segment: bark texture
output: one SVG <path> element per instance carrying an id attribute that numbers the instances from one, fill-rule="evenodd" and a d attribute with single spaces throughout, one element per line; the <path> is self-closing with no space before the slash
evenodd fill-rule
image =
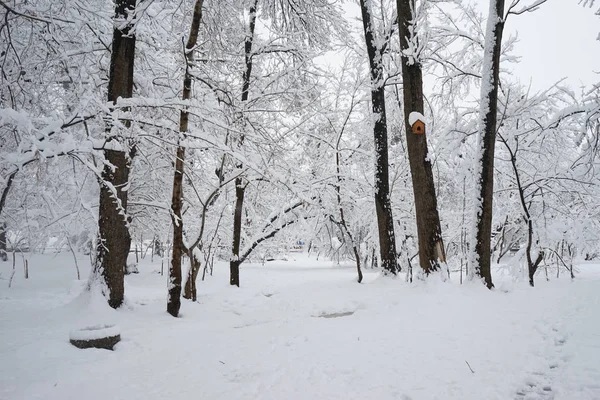
<path id="1" fill-rule="evenodd" d="M 5 261 L 7 261 L 8 257 L 7 252 L 7 248 L 6 233 L 7 227 L 5 222 L 0 222 L 0 260 Z"/>
<path id="2" fill-rule="evenodd" d="M 109 138 L 109 142 L 118 142 L 124 150 L 104 150 L 105 160 L 111 164 L 104 166 L 100 191 L 99 214 L 99 240 L 95 268 L 95 272 L 101 275 L 106 285 L 109 306 L 116 308 L 122 304 L 124 295 L 124 276 L 131 240 L 128 228 L 127 205 L 127 191 L 131 162 L 134 151 L 125 152 L 126 145 L 125 140 L 117 135 Z M 136 0 L 117 0 L 115 11 L 115 28 L 113 32 L 112 49 L 109 73 L 108 94 L 108 101 L 115 104 L 119 97 L 126 98 L 132 98 L 135 43 L 136 39 L 133 29 L 135 20 L 123 26 L 116 21 L 122 22 L 127 18 L 128 14 L 134 11 L 136 6 Z"/>
<path id="3" fill-rule="evenodd" d="M 126 152 L 105 150 L 105 158 L 115 167 L 105 166 L 102 173 L 102 180 L 112 185 L 116 191 L 116 195 L 107 185 L 103 183 L 100 190 L 99 217 L 99 240 L 97 251 L 96 267 L 100 273 L 106 285 L 109 305 L 114 308 L 120 307 L 124 297 L 124 275 L 131 242 L 128 226 L 129 221 L 126 213 L 127 207 L 127 191 L 123 190 L 129 184 L 130 160 Z"/>
<path id="4" fill-rule="evenodd" d="M 18 170 L 14 170 L 7 178 L 6 183 L 3 189 L 2 194 L 0 197 L 0 260 L 7 261 L 8 257 L 7 252 L 6 231 L 7 229 L 6 222 L 1 218 L 7 198 L 13 183 Z"/>
<path id="5" fill-rule="evenodd" d="M 195 301 L 197 300 L 197 293 L 196 280 L 200 270 L 201 264 L 200 260 L 196 256 L 193 251 L 188 251 L 188 255 L 190 259 L 190 266 L 186 282 L 184 288 L 184 292 L 183 297 L 190 300 Z"/>
<path id="6" fill-rule="evenodd" d="M 179 145 L 177 152 L 173 182 L 172 199 L 171 205 L 173 222 L 173 243 L 172 256 L 169 271 L 169 284 L 168 289 L 167 312 L 173 316 L 178 317 L 181 301 L 182 274 L 181 270 L 182 258 L 185 252 L 183 240 L 183 226 L 182 215 L 183 193 L 183 169 L 185 153 L 185 149 Z"/>
<path id="7" fill-rule="evenodd" d="M 241 176 L 235 179 L 235 186 L 236 200 L 234 214 L 233 232 L 232 255 L 230 262 L 230 285 L 240 286 L 239 278 L 240 254 L 242 215 L 246 185 L 243 178 Z M 252 56 L 252 49 L 256 19 L 256 15 L 258 0 L 255 0 L 249 11 L 249 29 L 244 43 L 245 57 L 245 69 L 243 75 L 243 84 L 241 98 L 242 104 L 248 100 L 249 96 L 250 83 L 253 65 Z M 244 138 L 242 134 L 238 143 L 240 148 L 243 144 Z M 244 167 L 238 163 L 237 168 L 241 170 Z"/>
<path id="8" fill-rule="evenodd" d="M 487 24 L 493 24 L 493 36 L 487 35 L 484 52 L 490 52 L 491 45 L 491 83 L 482 82 L 482 87 L 488 89 L 486 93 L 482 89 L 483 117 L 482 153 L 480 163 L 481 174 L 479 178 L 481 208 L 477 217 L 475 239 L 475 251 L 477 258 L 475 273 L 483 279 L 488 288 L 493 288 L 491 273 L 491 241 L 493 201 L 494 157 L 495 150 L 497 115 L 497 105 L 499 78 L 499 70 L 502 38 L 504 23 L 502 18 L 504 14 L 504 0 L 492 0 L 489 20 Z M 490 76 L 483 71 L 484 80 Z M 493 22 L 494 15 L 498 17 Z"/>
<path id="9" fill-rule="evenodd" d="M 373 129 L 375 148 L 375 202 L 378 227 L 380 255 L 382 266 L 386 272 L 396 274 L 399 270 L 396 254 L 395 234 L 390 196 L 389 180 L 387 127 L 382 59 L 383 53 L 383 48 L 377 45 L 377 41 L 375 37 L 371 13 L 367 2 L 361 0 L 360 2 L 365 39 L 368 53 L 371 81 L 371 99 L 372 109 L 375 120 Z M 360 272 L 359 262 L 357 257 L 357 266 Z"/>
<path id="10" fill-rule="evenodd" d="M 178 145 L 176 155 L 172 194 L 172 201 L 171 205 L 173 222 L 173 249 L 171 262 L 169 270 L 169 282 L 167 308 L 167 312 L 177 318 L 181 304 L 182 274 L 181 268 L 182 257 L 188 250 L 185 246 L 183 239 L 183 221 L 182 216 L 183 194 L 183 181 L 185 154 L 185 147 Z M 195 4 L 189 36 L 185 49 L 186 70 L 184 76 L 183 91 L 182 100 L 190 100 L 192 92 L 192 78 L 191 69 L 194 63 L 194 51 L 197 41 L 202 14 L 203 0 L 197 0 Z M 180 122 L 179 131 L 181 132 L 180 141 L 185 138 L 185 134 L 188 130 L 189 118 L 189 113 L 186 109 L 182 109 L 180 113 Z"/>
<path id="11" fill-rule="evenodd" d="M 230 262 L 230 285 L 234 285 L 239 287 L 239 266 L 241 263 L 240 253 L 242 216 L 245 189 L 242 178 L 236 178 L 235 184 L 236 184 L 235 190 L 236 194 L 236 201 L 234 213 L 234 224 L 233 228 L 234 230 L 232 250 L 233 257 Z"/>
<path id="12" fill-rule="evenodd" d="M 418 112 L 424 115 L 424 103 L 422 73 L 421 65 L 416 58 L 407 56 L 407 50 L 411 48 L 410 43 L 416 43 L 416 38 L 411 35 L 411 26 L 413 19 L 414 0 L 397 0 L 398 18 L 398 25 L 402 54 L 403 95 L 408 154 L 413 186 L 418 237 L 420 266 L 426 274 L 439 269 L 439 262 L 445 262 L 445 255 L 439 216 L 431 162 L 428 156 L 427 129 L 421 134 L 413 133 L 409 118 L 410 112 Z"/>

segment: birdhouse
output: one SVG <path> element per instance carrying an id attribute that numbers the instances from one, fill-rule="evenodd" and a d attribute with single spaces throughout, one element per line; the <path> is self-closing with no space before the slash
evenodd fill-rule
<path id="1" fill-rule="evenodd" d="M 418 119 L 412 123 L 412 130 L 414 134 L 421 134 L 425 133 L 425 124 L 422 120 Z"/>

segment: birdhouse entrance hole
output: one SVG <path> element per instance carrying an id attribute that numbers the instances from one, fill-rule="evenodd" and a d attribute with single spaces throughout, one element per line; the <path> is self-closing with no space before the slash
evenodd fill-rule
<path id="1" fill-rule="evenodd" d="M 414 134 L 423 134 L 425 131 L 425 124 L 420 120 L 416 120 L 412 125 L 412 130 Z"/>

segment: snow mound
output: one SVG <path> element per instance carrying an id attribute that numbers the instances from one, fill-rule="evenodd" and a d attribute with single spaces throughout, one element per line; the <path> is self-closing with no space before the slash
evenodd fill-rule
<path id="1" fill-rule="evenodd" d="M 109 337 L 120 335 L 120 328 L 116 325 L 97 325 L 93 326 L 89 326 L 81 329 L 74 330 L 70 332 L 70 340 L 83 341 L 97 340 Z"/>

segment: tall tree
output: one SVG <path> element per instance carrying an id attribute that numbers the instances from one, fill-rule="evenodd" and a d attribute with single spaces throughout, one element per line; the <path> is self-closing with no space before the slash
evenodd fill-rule
<path id="1" fill-rule="evenodd" d="M 188 251 L 184 243 L 183 236 L 182 206 L 183 202 L 183 181 L 185 154 L 185 147 L 181 145 L 181 141 L 186 138 L 184 133 L 188 131 L 189 113 L 185 108 L 180 111 L 179 129 L 181 133 L 176 153 L 175 168 L 173 180 L 172 199 L 173 239 L 173 246 L 171 264 L 169 270 L 169 282 L 167 310 L 174 317 L 178 316 L 181 303 L 182 274 L 181 269 L 182 255 Z M 196 46 L 202 15 L 203 0 L 196 0 L 188 40 L 184 50 L 186 65 L 183 86 L 183 100 L 190 100 L 192 93 L 192 76 L 191 69 L 194 63 L 194 51 Z M 191 259 L 194 254 L 190 254 Z"/>
<path id="2" fill-rule="evenodd" d="M 107 128 L 107 138 L 104 152 L 105 162 L 101 178 L 98 227 L 99 233 L 96 257 L 93 274 L 104 281 L 110 307 L 117 308 L 122 304 L 124 296 L 124 274 L 131 243 L 131 239 L 128 227 L 129 223 L 127 212 L 128 190 L 131 161 L 135 153 L 135 148 L 120 130 L 130 128 L 130 121 L 126 120 L 121 122 L 116 119 Z M 119 114 L 118 98 L 131 98 L 133 91 L 134 59 L 136 40 L 135 30 L 136 18 L 135 12 L 136 0 L 117 0 L 115 4 L 114 24 L 108 88 L 108 101 L 114 105 L 113 112 Z"/>
<path id="3" fill-rule="evenodd" d="M 373 131 L 375 144 L 375 202 L 379 236 L 380 257 L 384 270 L 395 275 L 399 270 L 397 259 L 393 217 L 390 196 L 388 157 L 388 141 L 385 99 L 383 56 L 390 38 L 376 38 L 370 0 L 361 0 L 360 2 L 365 39 L 369 61 L 371 82 L 371 102 L 374 119 Z"/>
<path id="4" fill-rule="evenodd" d="M 476 188 L 478 195 L 476 206 L 476 223 L 472 246 L 474 250 L 471 273 L 476 273 L 485 283 L 488 288 L 493 288 L 491 273 L 491 240 L 493 205 L 494 158 L 496 135 L 499 71 L 502 37 L 504 25 L 504 0 L 490 0 L 490 6 L 487 24 L 484 51 L 484 58 L 482 70 L 480 121 L 478 127 L 478 137 L 479 143 L 476 149 Z"/>
<path id="5" fill-rule="evenodd" d="M 239 287 L 239 267 L 241 263 L 240 254 L 242 219 L 245 192 L 247 184 L 242 176 L 235 178 L 235 191 L 236 199 L 234 213 L 233 232 L 232 255 L 230 261 L 230 285 L 234 285 Z M 255 0 L 253 4 L 248 11 L 249 20 L 247 33 L 244 41 L 245 63 L 245 67 L 243 75 L 241 101 L 243 105 L 248 101 L 253 64 L 252 46 L 253 46 L 258 0 Z M 238 146 L 242 147 L 244 139 L 244 135 L 243 131 L 238 139 Z M 243 165 L 239 162 L 236 167 L 241 171 Z"/>
<path id="6" fill-rule="evenodd" d="M 422 70 L 418 52 L 419 45 L 416 33 L 418 16 L 414 0 L 397 0 L 398 22 L 398 27 L 400 38 L 404 108 L 408 155 L 413 185 L 413 189 L 417 226 L 420 265 L 426 274 L 438 269 L 440 261 L 445 261 L 445 255 L 433 176 L 431 160 L 428 153 L 427 134 L 427 129 L 426 125 L 413 132 L 413 125 L 417 119 L 424 119 L 424 104 Z"/>

